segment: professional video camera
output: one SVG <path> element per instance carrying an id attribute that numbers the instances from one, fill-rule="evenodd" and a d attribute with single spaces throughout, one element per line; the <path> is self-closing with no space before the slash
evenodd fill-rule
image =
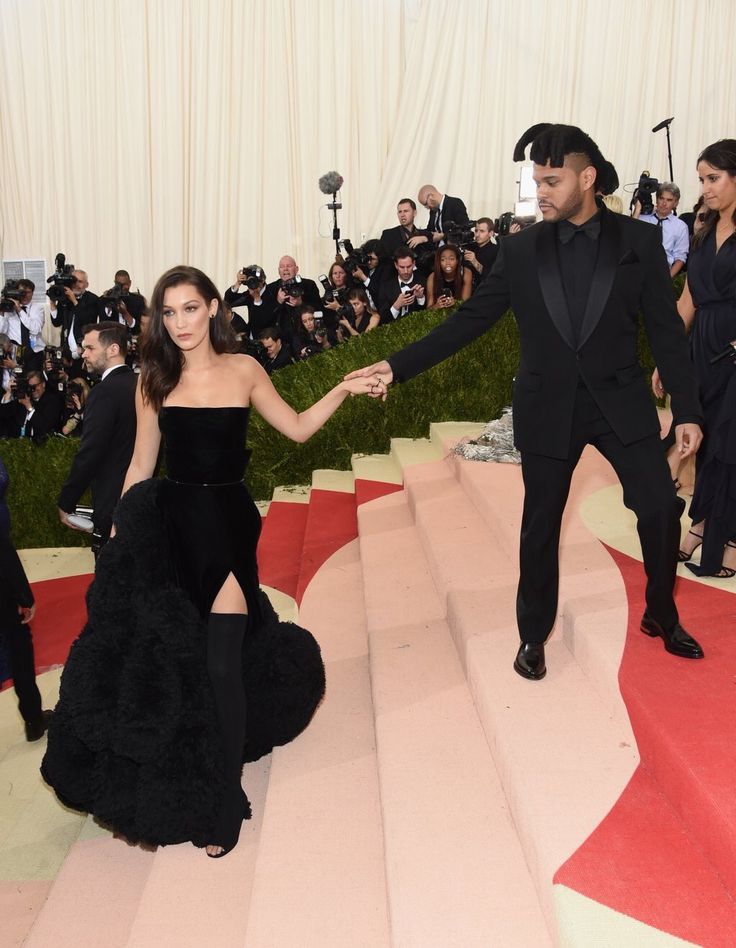
<path id="1" fill-rule="evenodd" d="M 266 274 L 260 266 L 256 265 L 243 266 L 242 271 L 245 277 L 245 284 L 250 289 L 255 289 L 257 288 L 266 282 Z"/>
<path id="2" fill-rule="evenodd" d="M 19 287 L 19 281 L 8 279 L 0 292 L 0 313 L 15 312 L 15 301 L 20 302 L 24 292 Z"/>
<path id="3" fill-rule="evenodd" d="M 354 274 L 357 269 L 367 270 L 369 267 L 370 256 L 361 245 L 356 251 L 350 240 L 346 239 L 340 242 L 344 251 L 343 258 L 343 267 L 349 274 Z"/>
<path id="4" fill-rule="evenodd" d="M 497 236 L 505 236 L 509 234 L 511 225 L 514 220 L 514 212 L 504 212 L 494 222 L 493 229 Z"/>
<path id="5" fill-rule="evenodd" d="M 473 228 L 477 225 L 477 221 L 469 221 L 465 224 L 457 224 L 452 221 L 448 221 L 444 224 L 445 242 L 455 245 L 462 251 L 468 249 L 475 241 L 475 236 Z"/>
<path id="6" fill-rule="evenodd" d="M 654 210 L 654 202 L 653 195 L 655 195 L 660 183 L 656 178 L 651 177 L 649 170 L 644 170 L 641 174 L 630 204 L 630 208 L 633 209 L 637 201 L 639 201 L 642 214 L 652 214 Z"/>
<path id="7" fill-rule="evenodd" d="M 49 298 L 58 304 L 64 302 L 66 298 L 65 290 L 74 286 L 76 282 L 73 272 L 75 268 L 73 264 L 66 264 L 66 259 L 64 253 L 57 253 L 55 260 L 56 271 L 48 278 L 46 282 L 52 284 L 47 291 L 46 294 Z"/>

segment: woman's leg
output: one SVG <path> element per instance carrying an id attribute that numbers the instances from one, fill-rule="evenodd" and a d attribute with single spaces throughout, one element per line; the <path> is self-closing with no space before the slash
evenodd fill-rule
<path id="1" fill-rule="evenodd" d="M 246 700 L 242 677 L 242 647 L 248 617 L 245 597 L 235 577 L 230 573 L 213 603 L 208 623 L 207 640 L 207 668 L 213 691 L 224 751 L 224 775 L 225 787 L 221 809 L 216 824 L 212 844 L 205 847 L 209 856 L 222 856 L 236 844 L 247 804 L 241 786 L 242 762 L 246 720 Z"/>

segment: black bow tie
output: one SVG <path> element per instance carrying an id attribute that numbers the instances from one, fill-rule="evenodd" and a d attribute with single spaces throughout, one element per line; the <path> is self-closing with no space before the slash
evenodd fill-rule
<path id="1" fill-rule="evenodd" d="M 600 216 L 596 215 L 579 227 L 566 220 L 559 222 L 557 226 L 559 240 L 562 244 L 566 244 L 570 242 L 576 234 L 583 233 L 591 239 L 595 240 L 599 237 L 601 229 Z"/>
<path id="2" fill-rule="evenodd" d="M 411 289 L 412 285 L 413 284 L 402 282 L 401 283 L 401 288 L 404 289 Z"/>

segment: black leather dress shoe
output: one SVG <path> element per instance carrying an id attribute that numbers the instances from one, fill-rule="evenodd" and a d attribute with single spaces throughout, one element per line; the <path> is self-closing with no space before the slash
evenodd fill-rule
<path id="1" fill-rule="evenodd" d="M 520 647 L 513 665 L 515 671 L 521 676 L 530 680 L 541 680 L 546 674 L 546 669 L 544 648 L 543 644 L 522 643 Z"/>
<path id="2" fill-rule="evenodd" d="M 42 711 L 41 718 L 37 721 L 25 723 L 25 734 L 27 742 L 33 742 L 41 739 L 48 728 L 53 714 L 53 710 Z"/>
<path id="3" fill-rule="evenodd" d="M 688 634 L 678 622 L 666 630 L 661 626 L 645 612 L 641 621 L 641 631 L 652 637 L 662 637 L 665 649 L 672 654 L 682 658 L 698 659 L 704 657 L 703 649 L 695 639 Z"/>

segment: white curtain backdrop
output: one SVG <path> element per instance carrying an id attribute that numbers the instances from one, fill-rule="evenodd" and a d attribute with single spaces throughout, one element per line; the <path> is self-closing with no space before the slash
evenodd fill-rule
<path id="1" fill-rule="evenodd" d="M 334 254 L 331 220 L 316 181 L 333 168 L 344 174 L 340 230 L 356 244 L 395 223 L 395 202 L 427 183 L 464 199 L 473 218 L 513 208 L 519 169 L 510 159 L 515 140 L 534 121 L 577 123 L 594 137 L 625 183 L 635 181 L 643 168 L 667 179 L 665 132 L 651 133 L 652 126 L 671 115 L 675 178 L 683 190 L 683 208 L 699 194 L 694 162 L 701 147 L 718 138 L 735 136 L 736 71 L 732 58 L 736 5 L 732 0 L 555 0 L 161 0 L 0 0 L 0 253 L 3 259 L 53 257 L 58 250 L 89 273 L 92 290 L 110 287 L 115 269 L 124 266 L 147 296 L 161 271 L 179 261 L 198 265 L 225 288 L 241 265 L 259 262 L 272 280 L 281 254 L 294 254 L 304 274 L 314 277 L 327 268 Z"/>

